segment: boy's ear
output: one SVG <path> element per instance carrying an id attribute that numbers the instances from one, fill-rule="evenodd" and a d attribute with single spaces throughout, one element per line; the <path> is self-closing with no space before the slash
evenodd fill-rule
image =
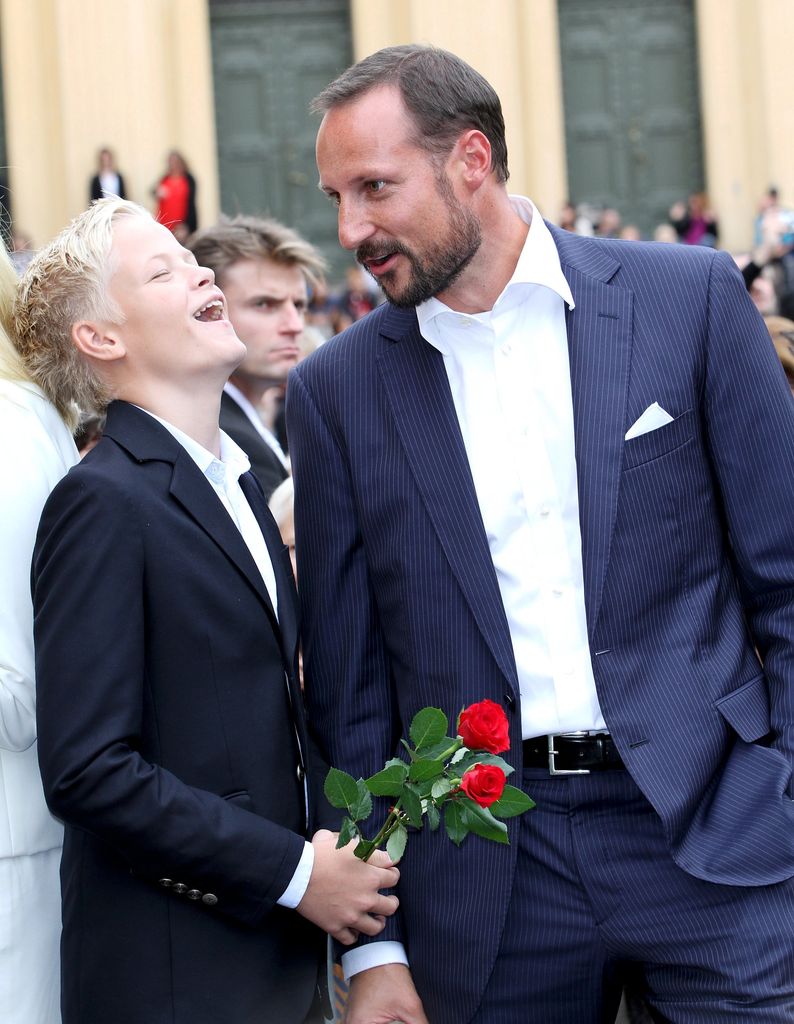
<path id="1" fill-rule="evenodd" d="M 73 325 L 71 335 L 73 343 L 80 352 L 89 357 L 106 362 L 116 360 L 126 355 L 123 343 L 118 335 L 112 329 L 104 330 L 100 325 L 86 321 L 82 321 Z"/>

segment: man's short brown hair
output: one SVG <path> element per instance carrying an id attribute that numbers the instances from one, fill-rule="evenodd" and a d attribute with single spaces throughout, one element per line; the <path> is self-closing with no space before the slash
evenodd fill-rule
<path id="1" fill-rule="evenodd" d="M 224 273 L 233 265 L 244 260 L 257 261 L 267 259 L 279 264 L 298 267 L 310 284 L 315 285 L 322 281 L 326 263 L 319 251 L 294 231 L 275 220 L 245 215 L 239 215 L 232 218 L 222 216 L 218 223 L 194 233 L 185 243 L 193 253 L 198 263 L 214 272 L 218 284 L 222 289 Z"/>

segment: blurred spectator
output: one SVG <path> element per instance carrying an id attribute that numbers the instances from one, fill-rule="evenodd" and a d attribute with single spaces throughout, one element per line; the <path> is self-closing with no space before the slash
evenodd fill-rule
<path id="1" fill-rule="evenodd" d="M 621 228 L 621 229 L 618 237 L 623 240 L 638 241 L 642 240 L 642 235 L 638 226 L 634 224 L 627 224 Z"/>
<path id="2" fill-rule="evenodd" d="M 126 198 L 124 179 L 116 167 L 114 154 L 109 148 L 105 147 L 99 150 L 97 161 L 97 171 L 91 179 L 89 189 L 89 201 L 91 202 L 107 196 L 116 196 L 122 199 Z"/>
<path id="3" fill-rule="evenodd" d="M 700 245 L 716 248 L 718 238 L 718 224 L 715 214 L 710 210 L 707 197 L 704 192 L 697 192 L 690 195 L 686 204 L 680 201 L 676 203 L 670 208 L 669 215 L 670 222 L 675 229 L 679 240 L 685 244 Z"/>
<path id="4" fill-rule="evenodd" d="M 37 760 L 36 699 L 34 672 L 33 611 L 31 596 L 31 561 L 39 518 L 50 490 L 79 458 L 70 434 L 74 419 L 72 407 L 56 410 L 33 379 L 35 355 L 26 366 L 14 347 L 7 328 L 18 282 L 4 251 L 0 246 L 0 431 L 3 441 L 3 498 L 0 508 L 0 724 L 0 1018 L 4 1024 L 57 1024 L 60 1020 L 59 944 L 61 929 L 61 905 L 59 873 L 63 828 L 47 809 Z"/>
<path id="5" fill-rule="evenodd" d="M 764 319 L 791 388 L 794 394 L 794 321 L 780 316 L 768 316 Z"/>
<path id="6" fill-rule="evenodd" d="M 595 233 L 596 237 L 613 238 L 619 237 L 622 221 L 619 213 L 615 208 L 606 207 L 599 214 L 595 229 Z"/>
<path id="7" fill-rule="evenodd" d="M 575 232 L 576 222 L 576 210 L 574 204 L 568 199 L 563 205 L 560 211 L 557 222 L 559 227 L 568 231 Z"/>
<path id="8" fill-rule="evenodd" d="M 225 294 L 229 320 L 247 348 L 247 355 L 231 376 L 222 396 L 220 425 L 246 453 L 268 499 L 289 472 L 287 454 L 277 435 L 276 426 L 288 372 L 303 356 L 300 337 L 304 334 L 309 285 L 321 281 L 325 263 L 318 251 L 291 229 L 273 220 L 239 215 L 198 232 L 187 241 L 199 264 L 214 270 L 216 282 Z"/>
<path id="9" fill-rule="evenodd" d="M 677 243 L 679 240 L 676 230 L 671 224 L 666 222 L 660 224 L 655 228 L 653 236 L 654 241 L 665 243 Z"/>
<path id="10" fill-rule="evenodd" d="M 748 289 L 751 298 L 756 307 L 764 317 L 778 314 L 778 300 L 773 281 L 767 274 L 761 273 L 753 280 Z"/>
<path id="11" fill-rule="evenodd" d="M 594 234 L 593 222 L 597 211 L 587 204 L 581 204 L 577 207 L 568 199 L 563 205 L 558 218 L 558 225 L 562 228 L 580 235 L 590 236 Z"/>
<path id="12" fill-rule="evenodd" d="M 173 232 L 179 241 L 184 243 L 190 234 L 196 231 L 198 224 L 196 201 L 196 183 L 183 156 L 177 150 L 171 150 L 167 158 L 167 170 L 154 190 L 158 202 L 156 218 Z"/>
<path id="13" fill-rule="evenodd" d="M 351 322 L 357 321 L 373 309 L 378 303 L 370 289 L 363 269 L 356 264 L 347 268 L 346 273 L 346 287 L 341 296 L 339 305 L 343 312 L 349 316 Z"/>
<path id="14" fill-rule="evenodd" d="M 320 333 L 325 341 L 334 334 L 332 326 L 333 312 L 337 302 L 324 281 L 317 283 L 311 287 L 308 307 L 306 313 L 306 324 Z"/>

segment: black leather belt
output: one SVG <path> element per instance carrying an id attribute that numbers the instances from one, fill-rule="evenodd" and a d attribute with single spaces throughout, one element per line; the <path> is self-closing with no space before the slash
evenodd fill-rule
<path id="1" fill-rule="evenodd" d="M 626 769 L 612 738 L 608 733 L 576 732 L 536 737 L 523 741 L 523 759 L 524 767 L 546 768 L 551 775 L 588 774 L 592 772 Z"/>

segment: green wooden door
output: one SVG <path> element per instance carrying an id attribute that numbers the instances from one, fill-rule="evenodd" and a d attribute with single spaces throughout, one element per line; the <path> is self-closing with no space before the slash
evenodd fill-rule
<path id="1" fill-rule="evenodd" d="M 571 200 L 618 208 L 624 223 L 636 223 L 647 237 L 656 225 L 665 220 L 671 204 L 704 187 L 693 0 L 558 0 L 569 189 Z"/>
<path id="2" fill-rule="evenodd" d="M 248 213 L 269 215 L 294 228 L 323 251 L 331 264 L 333 277 L 352 261 L 341 250 L 336 236 L 336 210 L 319 191 L 314 152 L 317 118 L 307 112 L 311 99 L 351 62 L 351 33 L 347 0 L 211 0 L 210 8 L 221 203 L 225 214 Z"/>

